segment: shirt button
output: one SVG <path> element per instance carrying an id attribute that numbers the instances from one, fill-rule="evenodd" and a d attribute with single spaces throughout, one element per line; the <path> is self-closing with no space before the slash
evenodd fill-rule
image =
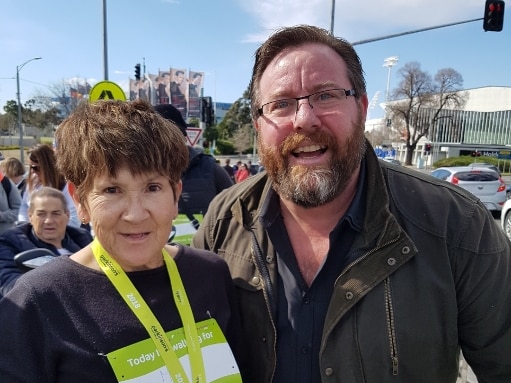
<path id="1" fill-rule="evenodd" d="M 303 299 L 303 303 L 307 305 L 308 304 L 310 303 L 310 298 L 307 297 Z"/>
<path id="2" fill-rule="evenodd" d="M 330 376 L 333 375 L 333 369 L 331 368 L 326 368 L 325 370 L 325 374 L 326 376 Z"/>
<path id="3" fill-rule="evenodd" d="M 251 284 L 258 285 L 260 284 L 260 278 L 258 277 L 253 277 L 251 281 L 253 283 Z"/>
<path id="4" fill-rule="evenodd" d="M 302 347 L 302 350 L 301 350 L 303 354 L 308 354 L 309 352 L 309 348 L 307 347 Z"/>
<path id="5" fill-rule="evenodd" d="M 390 266 L 394 266 L 396 263 L 396 259 L 391 257 L 392 258 L 388 258 L 387 263 Z"/>

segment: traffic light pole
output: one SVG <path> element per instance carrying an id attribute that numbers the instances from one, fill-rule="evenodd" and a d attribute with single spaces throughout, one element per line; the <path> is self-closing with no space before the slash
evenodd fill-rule
<path id="1" fill-rule="evenodd" d="M 389 35 L 370 39 L 362 40 L 355 42 L 351 43 L 353 46 L 360 45 L 372 42 L 379 41 L 392 38 L 408 35 L 421 32 L 453 26 L 472 22 L 484 20 L 482 18 L 475 19 L 458 22 L 446 24 L 425 28 L 394 34 Z"/>

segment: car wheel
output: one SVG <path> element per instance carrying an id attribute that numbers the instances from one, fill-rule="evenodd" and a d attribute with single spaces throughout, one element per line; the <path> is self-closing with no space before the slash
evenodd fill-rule
<path id="1" fill-rule="evenodd" d="M 507 237 L 511 240 L 511 211 L 510 211 L 506 213 L 504 224 L 504 230 Z"/>

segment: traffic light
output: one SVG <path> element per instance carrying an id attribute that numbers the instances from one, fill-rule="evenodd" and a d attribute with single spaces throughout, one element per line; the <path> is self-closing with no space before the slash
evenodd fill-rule
<path id="1" fill-rule="evenodd" d="M 135 78 L 136 80 L 140 80 L 141 76 L 141 66 L 139 63 L 135 65 Z"/>
<path id="2" fill-rule="evenodd" d="M 498 1 L 491 0 L 487 0 L 485 4 L 485 9 L 484 13 L 483 26 L 484 31 L 495 31 L 500 32 L 503 28 L 504 14 L 505 2 L 500 0 Z"/>
<path id="3" fill-rule="evenodd" d="M 213 108 L 212 99 L 211 97 L 201 97 L 201 112 L 200 114 L 201 122 L 207 123 L 205 124 L 210 125 L 213 123 L 214 119 L 214 112 Z"/>

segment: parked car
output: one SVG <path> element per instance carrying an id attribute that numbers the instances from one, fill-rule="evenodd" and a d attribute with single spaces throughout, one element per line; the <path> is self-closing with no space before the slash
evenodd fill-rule
<path id="1" fill-rule="evenodd" d="M 472 163 L 468 166 L 475 167 L 486 167 L 495 171 L 501 176 L 502 175 L 499 168 L 495 165 L 490 163 L 480 162 L 476 162 Z M 510 184 L 508 185 L 507 186 L 506 193 L 506 197 L 507 199 L 511 199 L 511 184 Z"/>
<path id="2" fill-rule="evenodd" d="M 506 194 L 507 186 L 499 173 L 487 167 L 478 167 L 467 166 L 463 167 L 444 167 L 434 170 L 431 174 L 432 176 L 455 184 L 470 192 L 479 198 L 490 211 L 499 213 L 507 199 Z"/>
<path id="3" fill-rule="evenodd" d="M 504 204 L 501 213 L 501 219 L 500 217 L 501 226 L 507 237 L 511 240 L 511 199 L 508 199 Z"/>
<path id="4" fill-rule="evenodd" d="M 470 164 L 469 165 L 469 166 L 474 168 L 479 167 L 483 167 L 488 168 L 495 171 L 496 172 L 501 176 L 501 173 L 499 168 L 495 165 L 490 163 L 482 162 L 475 162 Z"/>

